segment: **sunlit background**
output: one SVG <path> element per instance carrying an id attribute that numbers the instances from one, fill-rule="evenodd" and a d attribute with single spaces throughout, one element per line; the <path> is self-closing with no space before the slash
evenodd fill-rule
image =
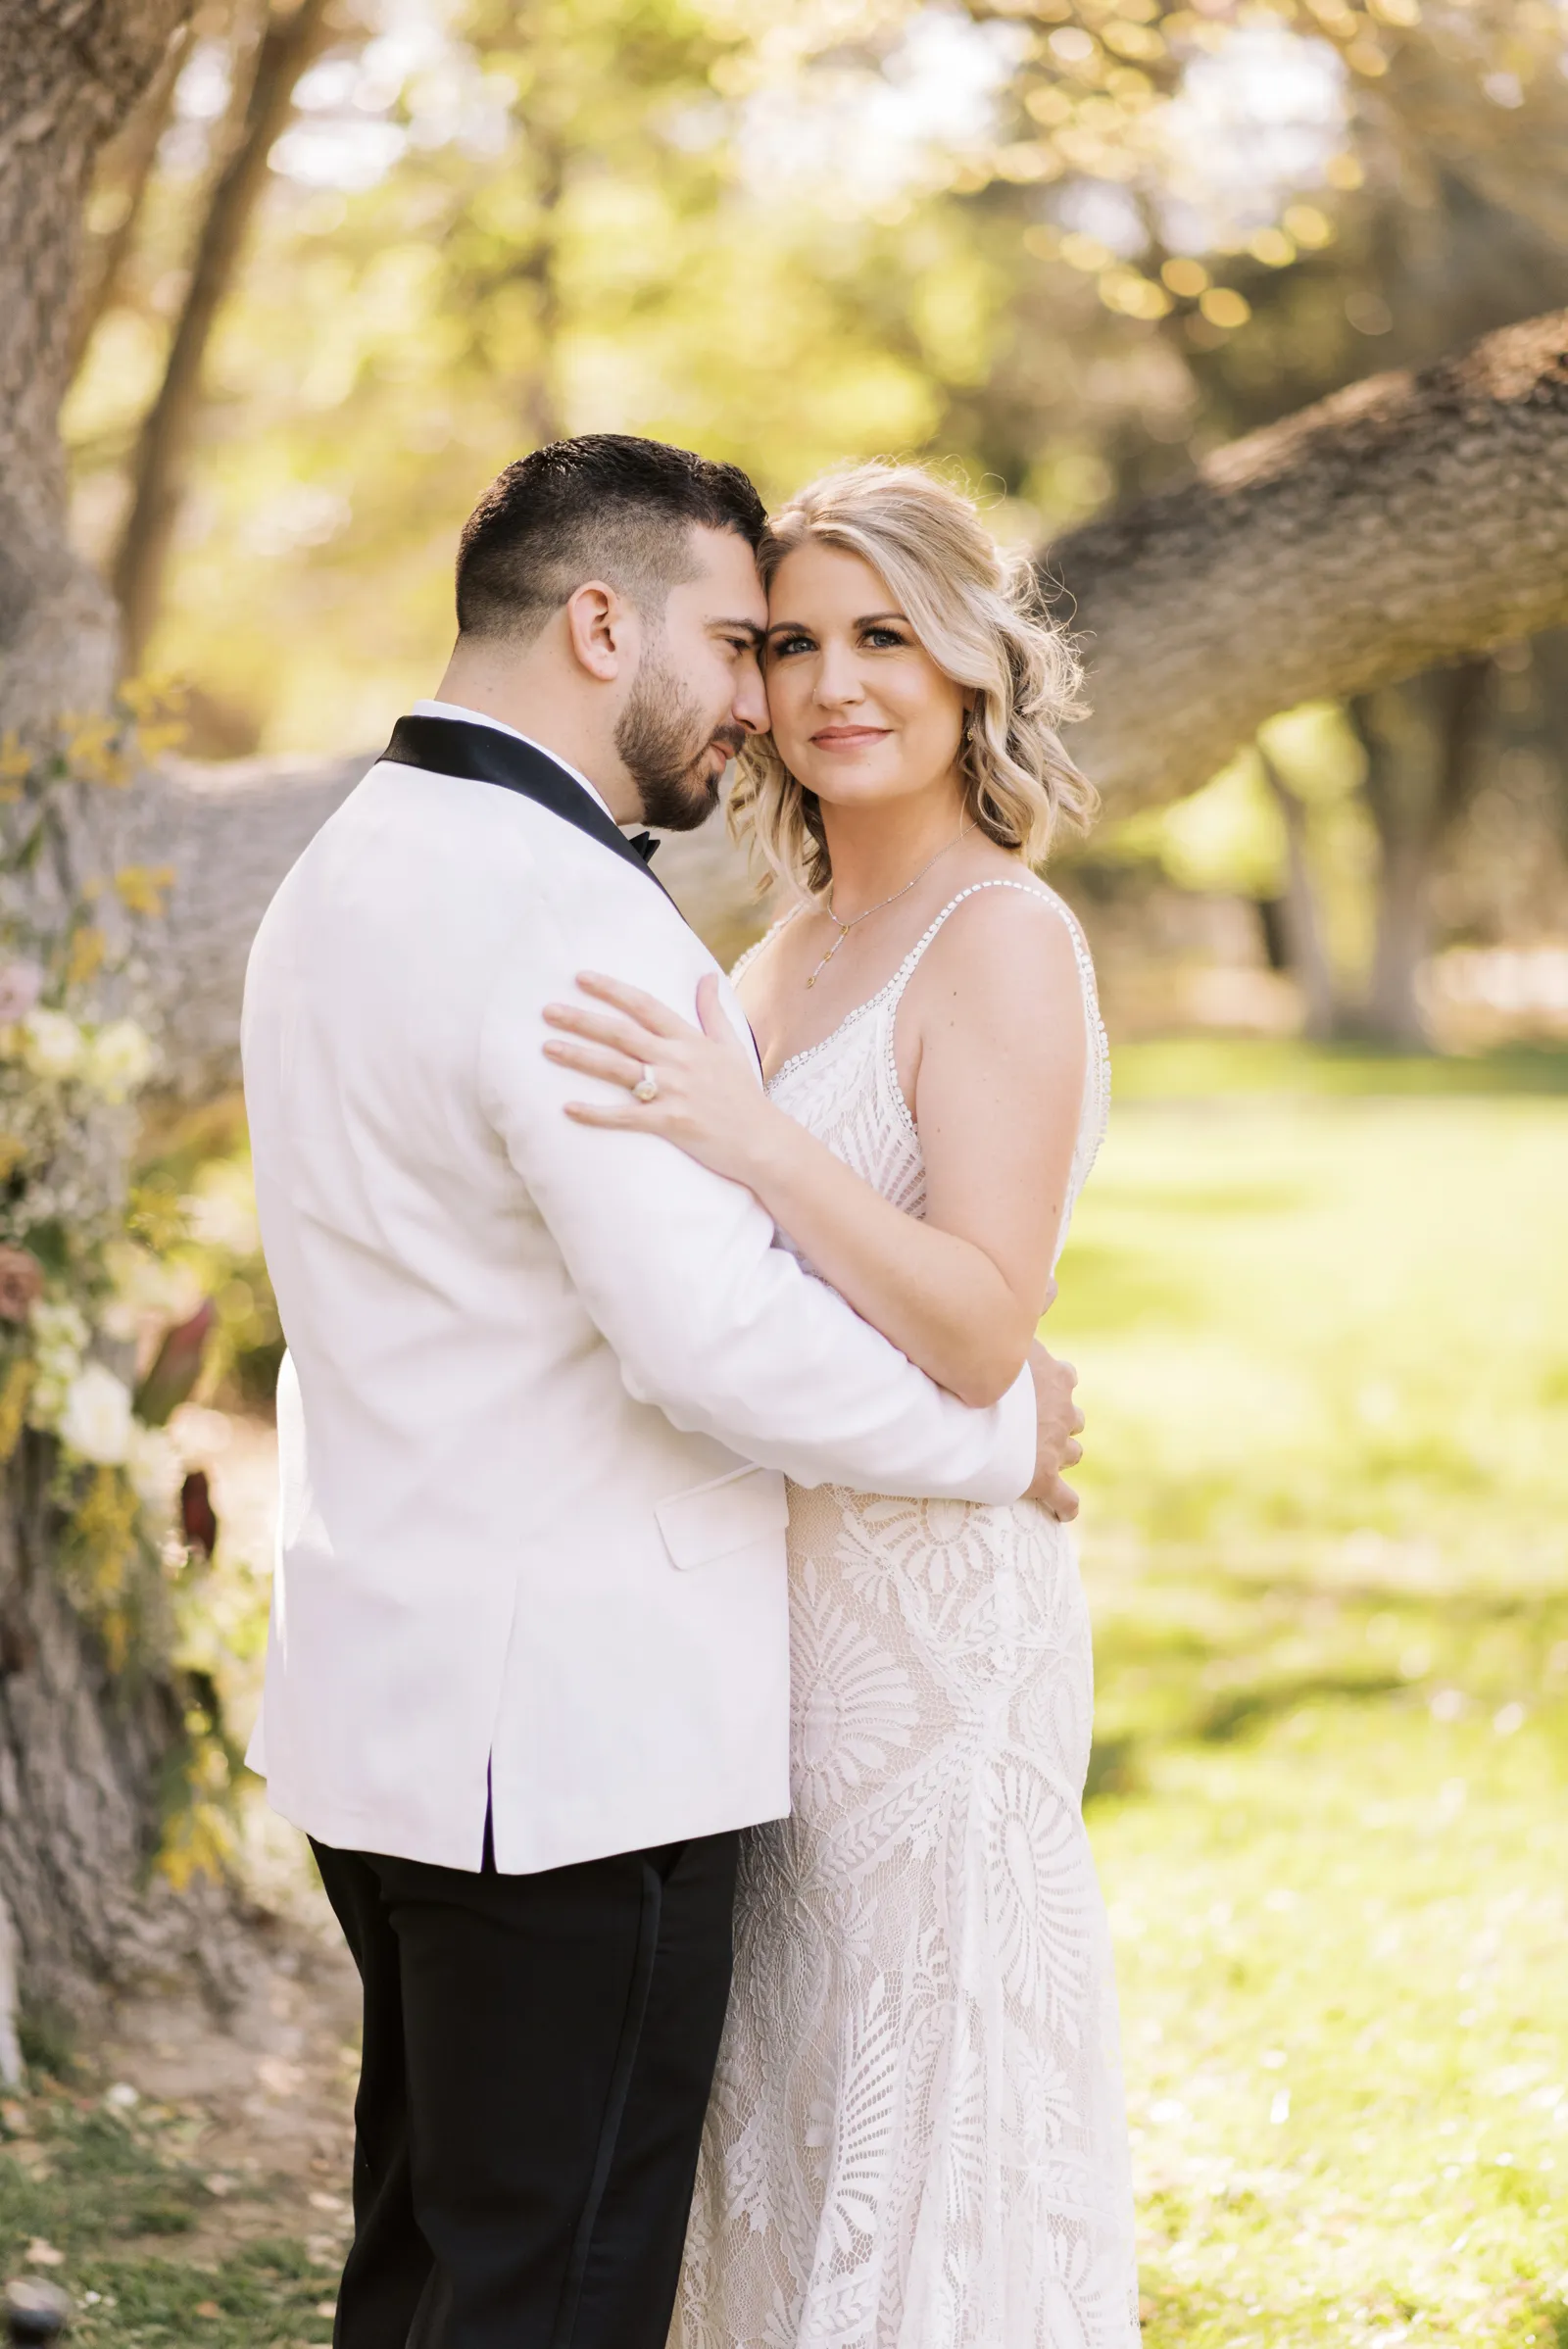
<path id="1" fill-rule="evenodd" d="M 1084 1539 L 1102 1684 L 1089 1814 L 1118 1937 L 1152 2344 L 1568 2343 L 1568 1910 L 1561 1819 L 1568 1737 L 1568 643 L 1548 636 L 1355 703 L 1289 710 L 1194 798 L 1107 820 L 1055 869 L 1095 941 L 1116 1058 L 1118 1102 L 1047 1335 L 1080 1363 L 1090 1420 Z M 79 541 L 136 586 L 142 664 L 185 678 L 194 756 L 371 752 L 445 659 L 454 533 L 486 479 L 540 439 L 592 427 L 653 432 L 745 464 L 771 498 L 841 457 L 914 451 L 960 470 L 1008 540 L 1036 546 L 1101 508 L 1183 479 L 1201 455 L 1377 369 L 1422 365 L 1483 331 L 1568 302 L 1568 12 L 1548 0 L 1053 1 L 959 8 L 885 0 L 337 0 L 262 144 L 242 239 L 214 254 L 214 206 L 246 142 L 265 7 L 202 8 L 178 69 L 107 157 L 92 208 L 90 334 L 68 411 Z M 253 1698 L 266 1572 L 267 1408 L 277 1345 L 232 1103 L 149 1142 L 148 1181 L 198 1199 L 189 1281 L 218 1289 L 223 1328 L 200 1420 L 225 1521 L 221 1612 L 201 1636 L 239 1714 Z M 151 418 L 170 449 L 167 546 L 144 492 Z"/>

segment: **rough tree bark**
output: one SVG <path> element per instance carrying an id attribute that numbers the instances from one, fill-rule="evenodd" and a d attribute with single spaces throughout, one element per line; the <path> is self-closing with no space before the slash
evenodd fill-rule
<path id="1" fill-rule="evenodd" d="M 117 646 L 113 605 L 97 579 L 70 551 L 57 414 L 68 376 L 81 213 L 97 152 L 158 71 L 191 0 L 0 0 L 0 731 L 46 729 L 64 710 L 101 706 L 114 680 Z M 100 1985 L 189 1949 L 202 1905 L 141 1894 L 140 1880 L 160 1835 L 160 1778 L 180 1728 L 181 1697 L 172 1679 L 153 1666 L 138 1679 L 112 1677 L 98 1639 L 76 1618 L 54 1572 L 44 1448 L 29 1437 L 6 1468 L 0 1540 L 0 1977 L 19 1971 L 30 1996 L 79 2010 Z M 0 2066 L 16 2061 L 11 1982 L 0 1979 Z"/>
<path id="2" fill-rule="evenodd" d="M 1428 1041 L 1426 1018 L 1417 992 L 1418 973 L 1431 948 L 1432 892 L 1438 858 L 1474 794 L 1493 663 L 1483 659 L 1458 663 L 1352 699 L 1348 709 L 1367 757 L 1364 795 L 1379 840 L 1376 932 L 1370 988 L 1354 1025 L 1379 1040 L 1418 1049 Z"/>
<path id="3" fill-rule="evenodd" d="M 122 615 L 122 658 L 127 672 L 137 671 L 158 614 L 169 553 L 178 513 L 186 456 L 200 400 L 201 371 L 211 336 L 267 180 L 270 151 L 286 125 L 296 84 L 320 43 L 327 0 L 294 0 L 294 5 L 270 13 L 254 55 L 247 99 L 232 146 L 220 171 L 199 236 L 187 286 L 159 391 L 142 424 L 133 465 L 130 505 L 113 566 L 113 583 Z"/>
<path id="4" fill-rule="evenodd" d="M 100 704 L 113 681 L 118 638 L 112 603 L 94 573 L 71 549 L 66 527 L 66 481 L 57 419 L 69 373 L 82 211 L 98 150 L 122 121 L 164 60 L 171 40 L 190 12 L 191 0 L 0 0 L 0 730 L 47 725 L 64 710 Z"/>
<path id="5" fill-rule="evenodd" d="M 231 1957 L 222 1893 L 204 1882 L 181 1896 L 148 1872 L 161 1836 L 160 1790 L 165 1764 L 182 1734 L 182 1695 L 170 1677 L 154 1669 L 114 1676 L 97 1639 L 85 1632 L 54 1570 L 58 1532 L 47 1493 L 51 1458 L 45 1441 L 27 1435 L 5 1470 L 5 1505 L 0 1510 L 0 2078 L 15 2080 L 15 2012 L 19 1991 L 27 2006 L 74 2019 L 93 2006 L 104 1989 L 196 1957 L 214 1987 L 230 1986 Z M 20 1961 L 11 1984 L 3 1981 L 8 1944 Z"/>
<path id="6" fill-rule="evenodd" d="M 1047 574 L 1062 582 L 1090 661 L 1094 713 L 1072 745 L 1115 810 L 1178 796 L 1203 783 L 1273 713 L 1313 698 L 1348 698 L 1557 624 L 1568 616 L 1568 313 L 1502 329 L 1423 373 L 1380 375 L 1212 455 L 1190 484 L 1073 532 L 1047 554 Z"/>

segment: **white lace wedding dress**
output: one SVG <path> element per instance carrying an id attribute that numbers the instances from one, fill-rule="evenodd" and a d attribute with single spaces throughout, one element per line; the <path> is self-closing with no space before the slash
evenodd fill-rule
<path id="1" fill-rule="evenodd" d="M 1130 2185 L 1110 1946 L 1081 1811 L 1093 1713 L 1090 1627 L 1070 1534 L 1038 1506 L 925 1502 L 791 1487 L 794 1815 L 750 1834 L 743 1855 L 734 1986 L 695 2197 L 671 2349 L 1128 2349 L 1139 2333 Z M 909 973 L 968 889 L 944 909 L 887 987 L 772 1078 L 770 1096 L 907 1213 L 924 1210 L 922 1152 L 895 1072 L 894 1022 Z M 1091 1052 L 1067 1204 L 1081 1189 L 1104 1129 L 1109 1069 L 1087 947 L 1073 922 Z"/>

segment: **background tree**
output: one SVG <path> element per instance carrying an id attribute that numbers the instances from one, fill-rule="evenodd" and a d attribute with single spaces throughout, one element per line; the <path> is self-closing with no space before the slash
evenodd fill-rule
<path id="1" fill-rule="evenodd" d="M 243 24 L 234 48 L 237 71 L 231 126 L 207 203 L 161 382 L 141 425 L 130 469 L 130 499 L 113 564 L 112 581 L 121 612 L 124 665 L 138 672 L 162 600 L 163 577 L 179 504 L 183 456 L 200 401 L 201 371 L 211 334 L 238 265 L 253 214 L 268 184 L 270 152 L 290 117 L 294 88 L 323 35 L 327 0 L 291 0 Z"/>

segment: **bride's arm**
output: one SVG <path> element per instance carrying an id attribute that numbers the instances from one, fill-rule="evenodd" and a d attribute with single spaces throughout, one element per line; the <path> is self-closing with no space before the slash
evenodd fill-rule
<path id="1" fill-rule="evenodd" d="M 620 1097 L 571 1106 L 582 1122 L 659 1132 L 716 1171 L 746 1184 L 825 1279 L 930 1377 L 971 1405 L 993 1403 L 1016 1378 L 1046 1304 L 1082 1099 L 1087 1045 L 1080 983 L 1068 927 L 1047 899 L 989 890 L 949 921 L 913 975 L 900 1016 L 905 1041 L 914 1045 L 913 1098 L 928 1184 L 925 1220 L 904 1214 L 762 1095 L 710 979 L 698 993 L 702 1029 L 692 1028 L 652 998 L 612 980 L 585 973 L 582 985 L 606 1009 L 551 1005 L 545 1016 L 571 1035 L 546 1044 L 551 1055 L 621 1089 Z M 646 1066 L 657 1077 L 658 1097 L 647 1104 L 626 1097 Z"/>

